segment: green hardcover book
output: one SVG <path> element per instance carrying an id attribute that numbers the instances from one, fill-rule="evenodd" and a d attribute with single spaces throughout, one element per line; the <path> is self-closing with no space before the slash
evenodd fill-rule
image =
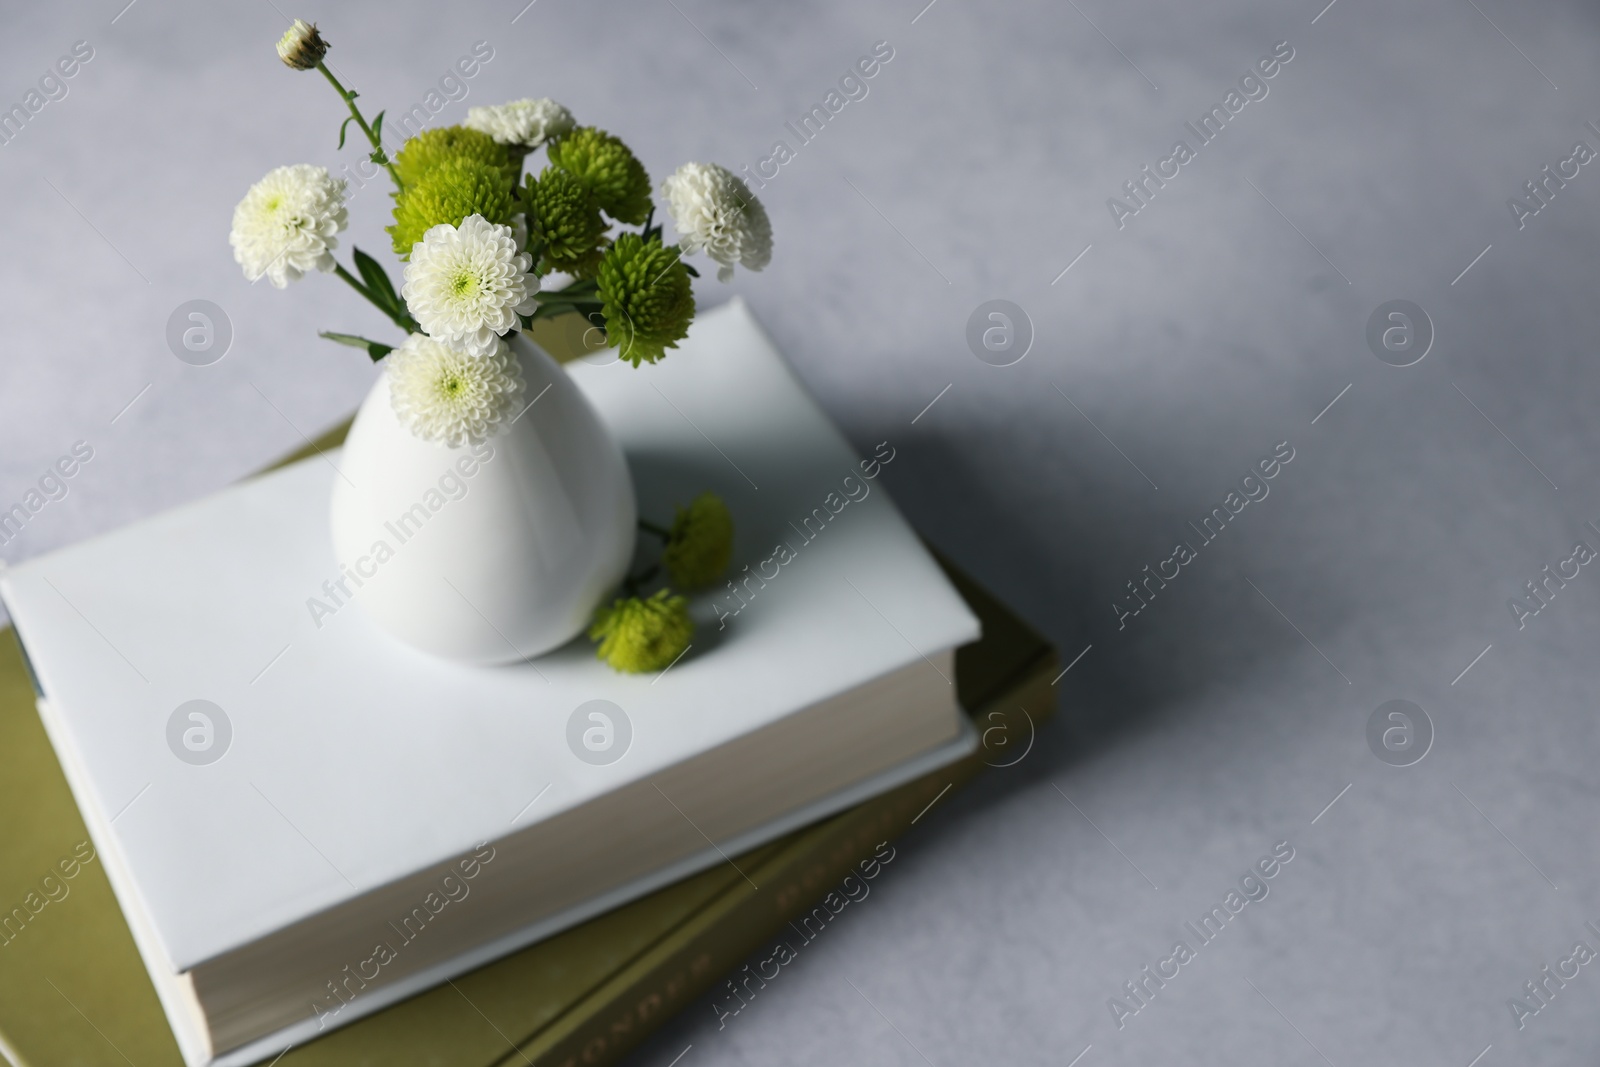
<path id="1" fill-rule="evenodd" d="M 986 742 L 972 757 L 736 858 L 734 862 L 687 879 L 283 1054 L 280 1067 L 469 1067 L 529 1062 L 557 1067 L 611 1063 L 782 931 L 797 929 L 791 940 L 827 921 L 827 909 L 805 918 L 830 890 L 945 795 L 988 765 L 1011 763 L 1031 744 L 1033 729 L 1052 711 L 1056 658 L 1047 644 L 999 603 L 946 564 L 951 577 L 983 624 L 983 639 L 957 651 L 957 689 Z M 0 857 L 0 1053 L 20 1067 L 130 1062 L 143 1067 L 182 1067 L 177 1047 L 33 706 L 34 690 L 10 631 L 0 643 Z M 313 447 L 332 447 L 343 437 L 340 427 Z M 728 986 L 726 1011 L 743 1003 Z M 541 343 L 556 349 L 561 338 L 543 335 Z"/>
<path id="2" fill-rule="evenodd" d="M 544 1067 L 586 1067 L 614 1062 L 669 1015 L 715 985 L 724 990 L 713 1008 L 720 1017 L 738 1012 L 772 975 L 771 967 L 784 965 L 802 943 L 821 934 L 841 898 L 833 892 L 848 875 L 870 879 L 884 857 L 882 846 L 904 832 L 948 792 L 990 766 L 1005 766 L 1024 757 L 1037 727 L 1053 711 L 1058 662 L 1049 646 L 1001 605 L 945 561 L 940 562 L 984 625 L 984 639 L 957 651 L 957 683 L 962 701 L 986 742 L 969 758 L 737 859 L 749 880 L 730 870 L 721 889 L 604 982 L 538 1027 L 493 1062 L 498 1067 L 534 1062 Z M 754 969 L 728 973 L 762 948 L 774 949 Z"/>

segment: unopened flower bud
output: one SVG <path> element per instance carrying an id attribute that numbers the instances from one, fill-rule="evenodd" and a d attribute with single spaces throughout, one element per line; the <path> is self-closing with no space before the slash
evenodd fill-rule
<path id="1" fill-rule="evenodd" d="M 328 44 L 319 34 L 316 26 L 296 18 L 291 27 L 280 39 L 277 45 L 277 52 L 284 63 L 290 67 L 299 70 L 315 69 L 328 51 Z"/>

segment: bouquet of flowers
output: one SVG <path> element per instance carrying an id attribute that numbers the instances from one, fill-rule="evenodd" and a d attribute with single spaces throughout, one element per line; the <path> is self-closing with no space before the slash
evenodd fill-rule
<path id="1" fill-rule="evenodd" d="M 370 161 L 386 169 L 394 182 L 390 248 L 404 264 L 398 291 L 378 259 L 352 248 L 353 272 L 336 259 L 337 235 L 347 227 L 346 183 L 318 165 L 278 166 L 253 186 L 235 209 L 230 237 L 235 258 L 251 282 L 265 276 L 278 289 L 314 270 L 335 274 L 381 311 L 404 335 L 398 344 L 327 330 L 320 337 L 364 349 L 373 361 L 385 361 L 396 416 L 419 438 L 454 446 L 485 440 L 513 415 L 523 380 L 504 338 L 542 318 L 582 314 L 631 366 L 657 362 L 685 336 L 696 310 L 691 279 L 699 274 L 682 256 L 704 251 L 726 282 L 737 265 L 758 272 L 770 262 L 772 238 L 768 215 L 743 180 L 718 164 L 684 163 L 661 186 L 679 242 L 666 245 L 646 169 L 622 141 L 600 128 L 578 125 L 568 109 L 546 97 L 470 109 L 465 124 L 422 130 L 390 154 L 383 142 L 383 111 L 368 122 L 356 99 L 323 62 L 329 45 L 314 26 L 297 19 L 278 43 L 278 54 L 291 69 L 321 71 L 349 110 L 339 132 L 340 149 L 353 122 L 370 145 Z M 600 610 L 591 633 L 603 658 L 620 670 L 661 670 L 682 654 L 692 630 L 684 598 L 663 587 L 648 598 L 640 594 L 662 565 L 686 589 L 711 583 L 725 570 L 732 550 L 732 524 L 725 503 L 708 492 L 680 511 L 671 527 L 640 523 L 664 542 L 661 563 L 625 581 L 627 596 Z M 528 162 L 542 148 L 545 164 L 536 174 Z"/>

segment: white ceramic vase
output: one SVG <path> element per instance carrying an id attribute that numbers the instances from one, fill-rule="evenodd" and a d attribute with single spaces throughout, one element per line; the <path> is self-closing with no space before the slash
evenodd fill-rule
<path id="1" fill-rule="evenodd" d="M 400 423 L 392 407 L 387 373 L 380 378 L 358 411 L 345 442 L 330 506 L 334 550 L 353 597 L 379 626 L 407 644 L 447 659 L 485 665 L 522 661 L 562 645 L 584 629 L 601 600 L 620 583 L 634 550 L 637 511 L 631 478 L 620 447 L 566 371 L 532 341 L 520 334 L 507 338 L 527 385 L 519 406 L 534 403 L 484 444 L 451 447 L 419 439 Z"/>

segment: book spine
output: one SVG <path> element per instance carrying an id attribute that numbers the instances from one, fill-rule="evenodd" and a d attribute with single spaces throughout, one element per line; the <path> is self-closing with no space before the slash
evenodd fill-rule
<path id="1" fill-rule="evenodd" d="M 812 939 L 822 927 L 804 915 L 829 913 L 817 903 L 847 877 L 884 858 L 882 846 L 904 833 L 951 788 L 965 783 L 990 764 L 1007 763 L 1012 757 L 981 746 L 973 755 L 797 834 L 795 843 L 750 875 L 759 890 L 741 880 L 690 927 L 496 1061 L 493 1067 L 506 1067 L 531 1060 L 543 1067 L 598 1067 L 615 1062 L 661 1024 L 715 986 L 760 949 L 781 940 L 791 949 Z M 1027 737 L 1053 711 L 1054 693 L 1050 684 L 1057 663 L 1052 655 L 973 716 L 987 731 L 1001 725 L 1012 737 Z M 741 987 L 727 981 L 729 996 L 713 1007 L 725 1020 L 765 983 L 746 967 Z"/>

